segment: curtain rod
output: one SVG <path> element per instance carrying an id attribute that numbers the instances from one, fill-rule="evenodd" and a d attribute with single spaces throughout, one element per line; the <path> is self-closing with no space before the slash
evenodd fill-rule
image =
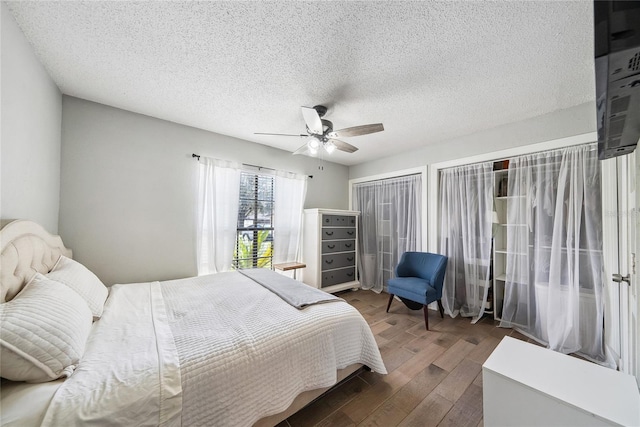
<path id="1" fill-rule="evenodd" d="M 422 176 L 422 172 L 417 172 L 415 173 L 409 173 L 402 175 L 395 176 L 386 178 L 373 179 L 373 180 L 359 182 L 352 185 L 356 186 L 362 184 L 369 184 L 378 182 L 389 181 L 394 181 L 403 178 L 418 176 Z M 406 179 L 405 181 L 399 182 L 388 182 L 391 184 L 403 184 L 407 182 Z"/>
<path id="2" fill-rule="evenodd" d="M 260 169 L 264 169 L 268 170 L 277 171 L 276 169 L 262 166 L 244 163 L 241 164 L 244 166 L 246 166 L 258 168 L 260 171 Z M 192 158 L 196 158 L 199 162 L 201 156 L 197 154 L 193 153 L 192 154 Z M 313 175 L 308 175 L 308 176 L 311 180 L 313 177 Z M 287 172 L 289 171 L 284 171 Z M 288 172 L 291 173 L 293 172 Z"/>
<path id="3" fill-rule="evenodd" d="M 517 158 L 522 157 L 544 153 L 550 153 L 548 154 L 559 152 L 568 148 L 588 146 L 593 145 L 592 147 L 589 147 L 589 151 L 597 150 L 597 142 L 588 142 L 560 148 L 555 148 L 544 150 L 537 151 L 529 153 L 499 158 L 492 160 L 482 161 L 459 165 L 440 169 L 440 171 L 447 170 L 455 169 L 456 168 L 474 165 L 478 165 L 486 163 L 493 163 L 500 162 Z"/>

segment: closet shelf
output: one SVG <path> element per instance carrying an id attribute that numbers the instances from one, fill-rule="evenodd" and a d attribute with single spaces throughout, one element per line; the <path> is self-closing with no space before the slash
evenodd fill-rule
<path id="1" fill-rule="evenodd" d="M 604 251 L 596 249 L 588 249 L 580 248 L 577 250 L 581 253 L 587 253 L 600 254 Z M 543 250 L 552 250 L 552 246 L 539 246 L 536 248 Z M 563 252 L 567 252 L 567 248 L 563 246 L 561 249 Z M 534 248 L 534 245 L 529 245 L 529 248 Z"/>
<path id="2" fill-rule="evenodd" d="M 511 253 L 511 254 L 520 256 L 524 256 L 528 255 L 527 253 L 523 253 L 509 252 L 505 249 L 503 250 L 495 250 L 496 253 L 501 254 L 507 254 Z"/>

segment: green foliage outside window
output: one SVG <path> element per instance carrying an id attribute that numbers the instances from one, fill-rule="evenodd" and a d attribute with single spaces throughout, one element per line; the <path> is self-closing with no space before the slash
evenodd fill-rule
<path id="1" fill-rule="evenodd" d="M 235 267 L 239 269 L 248 268 L 267 268 L 271 267 L 273 251 L 273 242 L 270 237 L 271 230 L 260 230 L 256 232 L 257 234 L 257 240 L 250 239 L 247 234 L 239 233 L 237 238 L 236 247 L 234 253 Z M 256 243 L 254 248 L 254 241 Z"/>
<path id="2" fill-rule="evenodd" d="M 237 235 L 233 263 L 234 268 L 238 269 L 249 268 L 268 268 L 272 267 L 273 247 L 273 189 L 274 181 L 273 177 L 253 173 L 243 172 L 241 176 L 240 187 L 240 194 L 237 229 Z"/>

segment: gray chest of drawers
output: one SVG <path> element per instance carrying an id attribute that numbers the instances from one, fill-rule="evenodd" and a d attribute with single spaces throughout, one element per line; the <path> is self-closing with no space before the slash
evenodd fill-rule
<path id="1" fill-rule="evenodd" d="M 336 292 L 342 290 L 359 287 L 359 282 L 357 278 L 357 236 L 359 212 L 355 211 L 320 209 L 305 209 L 304 214 L 304 225 L 303 258 L 306 267 L 303 271 L 302 281 L 311 286 L 330 292 Z"/>

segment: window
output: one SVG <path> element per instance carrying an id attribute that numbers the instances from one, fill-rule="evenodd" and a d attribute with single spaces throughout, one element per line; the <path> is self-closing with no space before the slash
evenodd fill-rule
<path id="1" fill-rule="evenodd" d="M 253 268 L 271 268 L 273 260 L 273 237 L 274 177 L 246 172 L 242 172 L 240 182 L 240 191 L 236 242 L 233 260 L 234 269 Z"/>

